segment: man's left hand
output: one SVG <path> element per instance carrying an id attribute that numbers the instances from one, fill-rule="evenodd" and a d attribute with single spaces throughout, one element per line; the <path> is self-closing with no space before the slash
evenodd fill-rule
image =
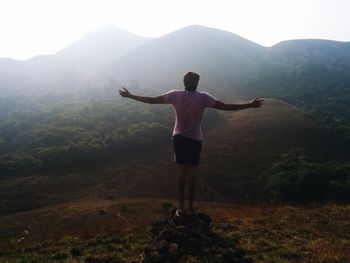
<path id="1" fill-rule="evenodd" d="M 128 98 L 132 95 L 130 93 L 126 88 L 122 87 L 123 90 L 120 90 L 119 88 L 119 92 L 120 96 Z"/>

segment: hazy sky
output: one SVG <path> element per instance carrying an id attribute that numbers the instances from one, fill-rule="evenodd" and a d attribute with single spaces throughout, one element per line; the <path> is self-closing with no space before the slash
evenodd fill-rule
<path id="1" fill-rule="evenodd" d="M 321 38 L 345 41 L 350 41 L 350 0 L 197 0 L 64 0 L 0 0 L 0 57 L 8 57 L 20 59 L 27 59 L 38 54 L 51 54 L 82 37 L 85 33 L 107 25 L 115 25 L 139 35 L 157 37 L 188 25 L 196 24 L 218 28 L 238 34 L 262 45 L 269 46 L 288 39 L 305 38 Z"/>

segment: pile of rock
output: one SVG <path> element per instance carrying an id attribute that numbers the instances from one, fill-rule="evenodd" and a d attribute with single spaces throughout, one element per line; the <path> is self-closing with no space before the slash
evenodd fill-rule
<path id="1" fill-rule="evenodd" d="M 145 249 L 142 263 L 181 262 L 190 256 L 194 256 L 203 261 L 219 263 L 230 262 L 245 263 L 252 262 L 252 259 L 245 256 L 245 251 L 241 248 L 237 242 L 229 241 L 213 232 L 210 225 L 212 220 L 208 215 L 201 213 L 194 215 L 190 215 L 176 216 L 174 212 L 171 217 L 154 222 L 152 226 L 153 239 L 149 246 Z"/>

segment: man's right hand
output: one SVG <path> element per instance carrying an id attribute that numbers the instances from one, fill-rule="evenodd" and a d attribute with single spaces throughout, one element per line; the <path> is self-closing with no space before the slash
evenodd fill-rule
<path id="1" fill-rule="evenodd" d="M 260 97 L 256 97 L 255 99 L 251 101 L 251 107 L 256 108 L 261 107 L 264 101 L 265 100 L 258 98 Z"/>
<path id="2" fill-rule="evenodd" d="M 126 89 L 127 88 L 122 87 L 123 90 L 120 90 L 119 88 L 119 92 L 120 96 L 128 98 L 132 97 L 131 96 L 130 92 Z"/>

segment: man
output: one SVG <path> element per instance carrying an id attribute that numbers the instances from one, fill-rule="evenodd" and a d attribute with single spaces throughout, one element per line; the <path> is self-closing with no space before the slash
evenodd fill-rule
<path id="1" fill-rule="evenodd" d="M 188 187 L 188 197 L 189 201 L 187 213 L 191 214 L 195 214 L 194 203 L 196 183 L 196 171 L 200 156 L 203 136 L 201 129 L 201 121 L 203 112 L 206 107 L 227 111 L 240 110 L 250 108 L 258 108 L 263 104 L 263 100 L 257 98 L 248 103 L 238 104 L 227 104 L 222 102 L 205 92 L 200 92 L 196 91 L 200 77 L 197 73 L 191 72 L 187 72 L 183 79 L 185 90 L 173 90 L 159 96 L 153 97 L 137 96 L 132 94 L 125 88 L 119 90 L 119 94 L 124 97 L 136 100 L 144 103 L 157 104 L 172 104 L 175 110 L 176 116 L 175 125 L 173 131 L 173 138 L 175 157 L 175 161 L 178 167 L 178 179 L 179 209 L 175 212 L 179 216 L 186 214 L 184 202 L 186 184 Z"/>

